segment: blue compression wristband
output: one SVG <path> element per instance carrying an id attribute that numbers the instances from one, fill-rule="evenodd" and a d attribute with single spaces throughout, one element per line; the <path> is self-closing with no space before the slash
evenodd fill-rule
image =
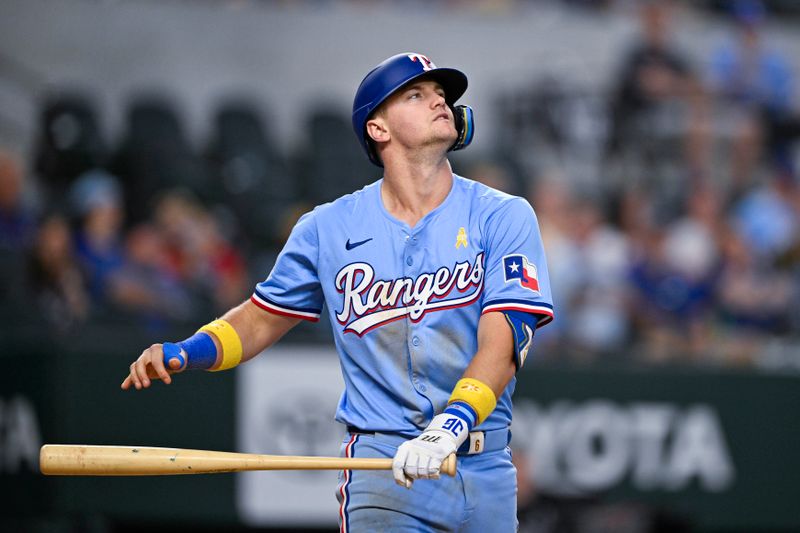
<path id="1" fill-rule="evenodd" d="M 183 349 L 187 356 L 187 369 L 198 369 L 207 370 L 215 365 L 217 357 L 217 351 L 216 346 L 210 335 L 204 332 L 198 332 L 191 337 L 179 343 L 178 346 Z"/>

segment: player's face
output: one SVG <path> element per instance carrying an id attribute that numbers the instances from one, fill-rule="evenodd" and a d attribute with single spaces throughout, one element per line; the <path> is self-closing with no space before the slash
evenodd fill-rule
<path id="1" fill-rule="evenodd" d="M 391 139 L 403 146 L 410 149 L 441 144 L 446 149 L 453 144 L 457 137 L 452 111 L 445 101 L 443 88 L 435 81 L 419 81 L 408 86 L 395 93 L 387 102 L 383 114 Z"/>

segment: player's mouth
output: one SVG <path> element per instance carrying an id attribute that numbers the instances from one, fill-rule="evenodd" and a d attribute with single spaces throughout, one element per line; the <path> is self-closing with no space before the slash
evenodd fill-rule
<path id="1" fill-rule="evenodd" d="M 434 119 L 434 121 L 436 121 L 441 119 L 448 120 L 449 122 L 450 118 L 449 115 L 445 112 L 441 112 L 443 113 L 439 113 Z"/>

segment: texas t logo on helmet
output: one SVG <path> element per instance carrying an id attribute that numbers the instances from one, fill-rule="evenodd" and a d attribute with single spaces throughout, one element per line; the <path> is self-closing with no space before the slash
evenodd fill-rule
<path id="1" fill-rule="evenodd" d="M 435 64 L 426 56 L 421 54 L 411 53 L 407 56 L 413 61 L 420 61 L 423 65 L 423 69 L 427 71 L 437 68 Z"/>
<path id="2" fill-rule="evenodd" d="M 391 57 L 382 62 L 366 75 L 357 89 L 353 104 L 352 121 L 353 127 L 360 144 L 367 154 L 371 162 L 381 167 L 383 165 L 366 131 L 366 124 L 378 107 L 390 96 L 409 83 L 423 76 L 440 84 L 444 90 L 446 103 L 453 110 L 454 122 L 458 137 L 449 150 L 453 151 L 463 149 L 471 143 L 474 133 L 474 121 L 472 109 L 468 106 L 454 104 L 465 92 L 468 84 L 466 75 L 458 70 L 450 68 L 439 68 L 425 55 L 417 53 L 402 53 Z"/>

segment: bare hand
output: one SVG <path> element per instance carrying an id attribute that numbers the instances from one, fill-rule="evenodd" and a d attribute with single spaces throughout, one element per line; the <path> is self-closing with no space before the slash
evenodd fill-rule
<path id="1" fill-rule="evenodd" d="M 170 359 L 168 369 L 164 363 L 163 344 L 154 344 L 143 352 L 136 361 L 131 364 L 129 370 L 129 374 L 121 384 L 122 390 L 127 390 L 133 385 L 137 391 L 149 387 L 152 379 L 161 379 L 166 385 L 171 383 L 171 374 L 181 372 L 183 368 L 179 359 L 175 358 Z"/>

